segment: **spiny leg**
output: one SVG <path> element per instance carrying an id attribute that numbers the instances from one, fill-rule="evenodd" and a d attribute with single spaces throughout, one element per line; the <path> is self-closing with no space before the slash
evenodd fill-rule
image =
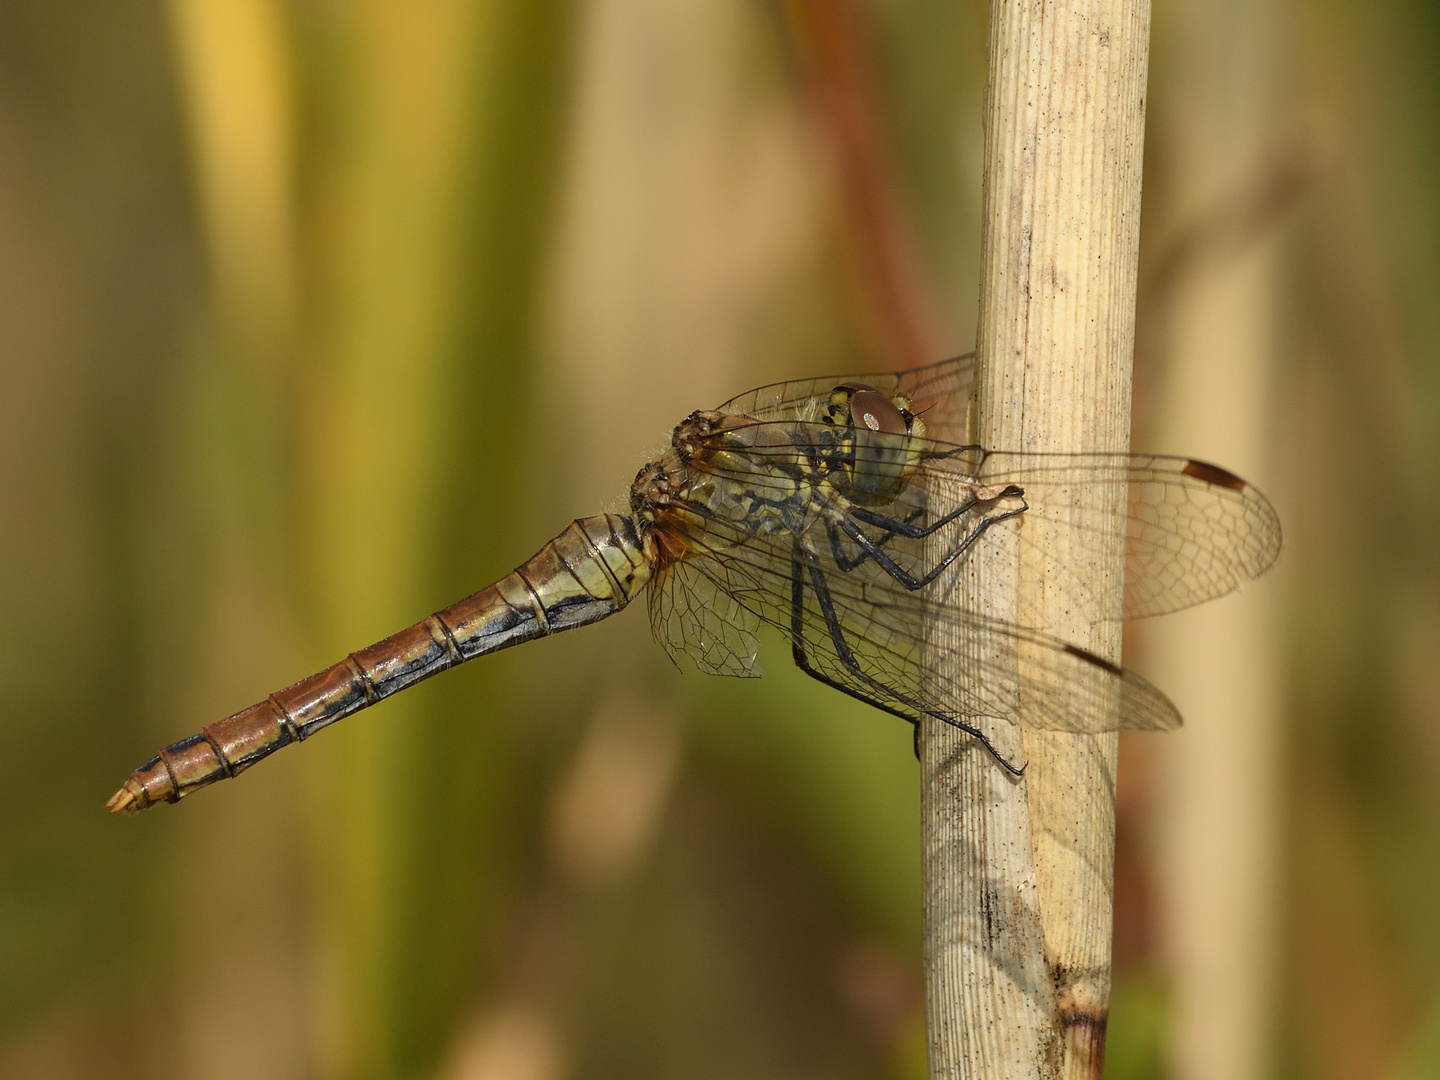
<path id="1" fill-rule="evenodd" d="M 860 546 L 858 554 L 852 558 L 844 550 L 843 543 L 834 520 L 827 519 L 825 523 L 830 546 L 831 557 L 839 570 L 846 573 L 850 572 L 869 560 L 871 556 Z"/>
<path id="2" fill-rule="evenodd" d="M 979 505 L 981 501 L 972 494 L 965 503 L 928 525 L 918 526 L 912 524 L 919 511 L 902 521 L 863 507 L 850 507 L 850 515 L 863 522 L 886 531 L 914 539 L 924 539 Z M 985 501 L 994 502 L 1001 498 L 1023 497 L 1023 489 L 1015 485 L 1009 485 L 993 498 Z"/>
<path id="3" fill-rule="evenodd" d="M 998 763 L 1012 775 L 1022 776 L 1026 767 L 1012 765 L 980 730 L 958 719 L 927 709 L 920 703 L 872 678 L 862 670 L 847 641 L 835 610 L 824 573 L 813 553 L 797 538 L 792 550 L 792 647 L 796 663 L 802 670 L 825 683 L 843 690 L 855 697 L 878 704 L 866 696 L 842 686 L 814 671 L 805 660 L 802 640 L 804 587 L 802 573 L 808 567 L 811 584 L 838 659 L 854 676 L 880 693 L 892 697 L 921 714 L 929 715 L 962 731 L 978 740 Z M 884 710 L 911 720 L 895 709 L 879 705 Z"/>
<path id="4" fill-rule="evenodd" d="M 852 521 L 841 517 L 837 524 L 860 548 L 895 580 L 909 590 L 915 591 L 928 585 L 973 545 L 990 525 L 1025 512 L 1024 507 L 990 518 L 984 519 L 932 568 L 918 578 L 900 567 Z"/>
<path id="5" fill-rule="evenodd" d="M 792 657 L 797 667 L 807 675 L 828 686 L 883 711 L 907 721 L 918 731 L 917 717 L 901 711 L 886 703 L 830 678 L 810 664 L 804 642 L 804 597 L 805 563 L 800 553 L 801 546 L 798 538 L 792 550 L 791 576 L 792 588 Z"/>
<path id="6" fill-rule="evenodd" d="M 827 515 L 825 522 L 830 545 L 831 557 L 841 571 L 848 573 L 869 560 L 871 557 L 862 547 L 857 555 L 852 557 L 845 552 L 843 542 L 837 531 L 833 517 Z M 908 525 L 924 513 L 923 508 L 915 508 L 902 524 Z M 897 534 L 892 530 L 878 540 L 877 546 L 882 548 Z"/>

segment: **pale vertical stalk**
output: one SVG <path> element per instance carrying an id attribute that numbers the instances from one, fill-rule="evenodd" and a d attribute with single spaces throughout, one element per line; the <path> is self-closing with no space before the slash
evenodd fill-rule
<path id="1" fill-rule="evenodd" d="M 1161 944 L 1174 982 L 1170 1074 L 1180 1080 L 1252 1080 L 1275 1072 L 1273 1033 L 1277 944 L 1283 759 L 1278 661 L 1266 623 L 1274 616 L 1272 593 L 1264 586 L 1234 599 L 1145 625 L 1141 642 L 1148 668 L 1173 695 L 1188 721 L 1183 733 L 1156 746 L 1163 783 L 1157 786 L 1160 860 Z M 1233 467 L 1271 491 L 1268 443 L 1274 419 L 1269 391 L 1275 345 L 1281 237 L 1274 234 L 1238 238 L 1252 243 L 1243 248 L 1177 267 L 1162 327 L 1165 383 L 1154 426 L 1160 449 L 1180 449 Z M 1164 13 L 1161 33 L 1174 42 L 1174 63 L 1166 67 L 1167 149 L 1180 221 L 1197 221 L 1216 233 L 1227 224 L 1209 209 L 1254 201 L 1267 184 L 1282 127 L 1283 55 L 1290 36 L 1281 5 L 1263 0 L 1181 0 Z"/>
<path id="2" fill-rule="evenodd" d="M 1128 442 L 1149 6 L 1147 0 L 1074 0 L 1042 4 L 996 0 L 992 10 L 985 144 L 983 270 L 973 418 L 975 437 L 987 446 L 1032 451 L 1126 450 Z M 1029 764 L 1023 782 L 1011 779 L 964 738 L 931 723 L 922 729 L 927 995 L 932 1077 L 1099 1077 L 1109 990 L 1116 737 L 1028 733 L 1008 740 Z M 1123 494 L 1116 493 L 1114 535 L 1078 546 L 1026 519 L 1009 550 L 996 543 L 958 586 L 975 590 L 991 613 L 1043 628 L 1108 658 L 1119 660 L 1123 570 Z M 1045 588 L 1051 566 L 1064 564 L 1069 578 L 1093 583 L 1086 606 Z M 995 642 L 952 642 L 966 650 L 994 648 Z M 1021 715 L 1031 704 L 1017 695 Z"/>

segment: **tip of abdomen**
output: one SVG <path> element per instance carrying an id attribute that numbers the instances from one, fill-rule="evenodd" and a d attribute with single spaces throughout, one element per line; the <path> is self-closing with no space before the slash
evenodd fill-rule
<path id="1" fill-rule="evenodd" d="M 149 805 L 144 796 L 144 791 L 132 778 L 108 800 L 104 807 L 112 813 L 121 813 L 133 816 Z"/>
<path id="2" fill-rule="evenodd" d="M 187 749 L 199 739 L 194 738 L 175 745 L 134 771 L 121 787 L 105 805 L 111 812 L 133 815 L 160 802 L 175 802 L 186 793 L 183 786 L 177 783 L 176 765 L 184 766 L 187 762 L 184 757 L 176 758 L 173 752 L 177 747 Z M 201 786 L 213 780 L 208 777 L 198 780 L 195 786 Z M 166 755 L 175 760 L 167 763 Z M 181 777 L 187 774 L 182 770 Z"/>

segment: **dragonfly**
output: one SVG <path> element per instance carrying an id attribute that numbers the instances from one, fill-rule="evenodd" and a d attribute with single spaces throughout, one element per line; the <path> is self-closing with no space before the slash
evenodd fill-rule
<path id="1" fill-rule="evenodd" d="M 1171 612 L 1225 595 L 1263 574 L 1278 558 L 1282 534 L 1275 509 L 1255 487 L 1220 466 L 1185 457 L 1107 453 L 1050 454 L 990 449 L 964 442 L 974 358 L 962 357 L 899 373 L 841 376 L 770 384 L 689 416 L 674 428 L 668 448 L 640 469 L 631 487 L 628 512 L 578 518 L 517 569 L 458 603 L 166 748 L 132 773 L 106 807 L 130 815 L 161 802 L 175 802 L 418 682 L 479 656 L 608 618 L 646 592 L 653 634 L 673 659 L 684 653 L 705 673 L 755 678 L 761 626 L 768 623 L 788 639 L 794 664 L 816 680 L 918 726 L 928 716 L 964 733 L 1013 776 L 1025 770 L 996 744 L 1000 723 L 1067 732 L 1174 729 L 1182 720 L 1170 700 L 1141 676 L 1045 628 L 1003 616 L 975 590 L 956 586 L 958 572 L 1007 541 L 1022 554 L 1062 529 L 1084 544 L 1115 534 L 1115 508 L 1124 507 L 1124 619 Z M 1078 573 L 1052 567 L 1046 586 L 1081 604 L 1095 588 Z"/>

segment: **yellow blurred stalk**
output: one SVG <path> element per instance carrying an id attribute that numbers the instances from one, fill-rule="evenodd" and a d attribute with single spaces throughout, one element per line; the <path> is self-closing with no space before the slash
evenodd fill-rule
<path id="1" fill-rule="evenodd" d="M 448 0 L 422 0 L 408 4 L 357 3 L 346 18 L 353 69 L 342 83 L 351 130 L 339 161 L 321 185 L 320 260 L 331 295 L 317 322 L 318 355 L 304 399 L 302 453 L 308 536 L 326 654 L 339 655 L 413 621 L 432 567 L 424 555 L 433 546 L 445 432 L 437 422 L 446 388 L 446 348 L 454 331 L 459 153 L 467 123 L 466 66 L 472 59 L 478 12 L 474 5 Z M 423 703 L 400 698 L 330 751 L 321 859 L 325 878 L 319 918 L 332 1023 L 323 1053 L 328 1076 L 381 1077 L 395 1074 L 400 1020 L 394 1007 L 408 889 L 418 886 L 404 852 L 416 824 L 409 803 L 417 764 L 412 743 Z"/>
<path id="2" fill-rule="evenodd" d="M 287 401 L 298 311 L 292 66 L 280 4 L 269 0 L 173 0 L 168 9 L 208 262 L 209 312 L 195 350 L 199 380 L 194 384 L 202 438 L 187 445 L 208 485 L 202 501 L 214 512 L 213 567 L 204 621 L 199 630 L 200 676 L 190 700 L 196 717 L 219 716 L 257 693 L 257 684 L 292 672 L 298 643 L 289 618 Z M 178 1064 L 190 1077 L 305 1076 L 310 1059 L 306 956 L 292 881 L 300 859 L 296 834 L 285 826 L 299 802 L 278 772 L 251 785 L 243 800 L 224 800 L 175 824 L 187 859 L 174 900 L 174 915 L 188 949 L 178 960 L 182 1025 Z M 278 991 L 293 1000 L 256 1024 L 253 1002 Z M 172 677 L 187 684 L 186 656 L 177 656 Z"/>
<path id="3" fill-rule="evenodd" d="M 170 9 L 212 280 L 212 297 L 222 316 L 255 337 L 261 347 L 250 352 L 251 362 L 274 359 L 293 329 L 297 302 L 295 213 L 294 114 L 291 62 L 279 0 L 171 0 Z"/>
<path id="4" fill-rule="evenodd" d="M 489 540 L 504 534 L 508 497 L 482 498 L 515 464 L 501 457 L 523 420 L 525 373 L 556 121 L 551 83 L 563 69 L 564 13 L 501 0 L 362 4 L 300 13 L 268 0 L 174 0 L 172 19 L 211 266 L 213 320 L 224 366 L 220 396 L 241 479 L 252 488 L 227 520 L 227 541 L 247 552 L 252 576 L 222 564 L 216 592 L 261 606 L 270 622 L 217 617 L 267 657 L 264 664 L 232 648 L 223 654 L 241 702 L 387 633 L 484 582 Z M 388 1078 L 436 1058 L 487 936 L 474 882 L 489 871 L 492 906 L 504 891 L 493 872 L 491 803 L 506 765 L 494 748 L 494 715 L 477 711 L 491 682 L 482 673 L 451 683 L 443 711 L 425 691 L 387 704 L 380 716 L 316 743 L 279 784 L 280 766 L 211 813 L 254 839 L 218 873 L 213 890 L 258 900 L 295 873 L 276 874 L 273 853 L 308 837 L 318 866 L 319 1004 L 300 986 L 262 1025 L 248 1021 L 266 978 L 256 975 L 250 1002 L 195 994 L 194 1070 L 200 1075 L 313 1075 Z M 305 86 L 313 123 L 331 137 L 305 142 L 306 160 L 296 161 L 297 95 Z M 311 649 L 271 625 L 291 605 L 311 616 Z M 293 898 L 250 905 L 297 929 L 309 922 Z M 199 1028 L 225 1032 L 234 1055 L 203 1055 Z M 264 956 L 252 921 L 224 946 Z M 456 538 L 456 522 L 480 512 L 483 533 Z M 437 763 L 474 762 L 437 785 Z M 247 957 L 215 957 L 218 982 Z M 324 780 L 295 791 L 297 770 Z M 200 917 L 223 896 L 192 904 Z M 457 399 L 474 394 L 477 414 Z"/>
<path id="5" fill-rule="evenodd" d="M 495 560 L 488 553 L 504 538 L 514 495 L 527 477 L 497 481 L 525 468 L 518 441 L 526 422 L 530 324 L 550 162 L 544 149 L 556 119 L 545 109 L 562 15 L 506 0 L 358 4 L 339 21 L 348 63 L 339 128 L 344 134 L 318 181 L 316 355 L 305 375 L 301 445 L 307 531 L 326 653 L 340 655 L 480 586 L 526 553 L 508 543 Z M 328 999 L 338 1007 L 323 1056 L 330 1076 L 385 1077 L 411 1073 L 438 1055 L 466 989 L 482 980 L 485 916 L 505 895 L 493 856 L 505 830 L 493 817 L 507 773 L 493 671 L 478 671 L 388 704 L 383 713 L 336 742 L 319 834 L 325 885 L 319 897 Z"/>

